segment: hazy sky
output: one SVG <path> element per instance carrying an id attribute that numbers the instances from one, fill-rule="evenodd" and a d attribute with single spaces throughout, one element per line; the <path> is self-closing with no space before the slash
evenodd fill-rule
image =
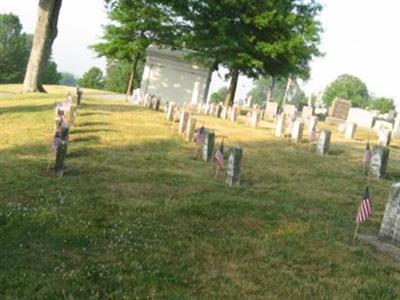
<path id="1" fill-rule="evenodd" d="M 400 41 L 398 31 L 400 27 L 400 19 L 398 15 L 400 8 L 400 0 L 325 0 L 321 19 L 324 29 L 322 39 L 321 50 L 326 53 L 324 57 L 314 60 L 311 65 L 312 69 L 311 78 L 303 87 L 307 93 L 317 93 L 338 76 L 344 73 L 348 73 L 357 76 L 366 83 L 371 93 L 377 96 L 393 97 L 400 106 L 400 78 L 397 72 L 400 68 Z M 94 65 L 104 68 L 106 60 L 96 58 L 95 53 L 86 48 L 97 41 L 102 34 L 102 25 L 106 24 L 107 20 L 102 0 L 64 0 L 61 9 L 59 23 L 59 34 L 53 45 L 53 56 L 60 71 L 67 71 L 79 76 Z M 0 13 L 12 12 L 18 15 L 26 32 L 33 33 L 35 24 L 38 0 L 0 0 Z M 238 87 L 238 96 L 243 99 L 251 86 L 251 80 L 241 78 Z M 211 91 L 216 90 L 225 83 L 214 73 Z"/>

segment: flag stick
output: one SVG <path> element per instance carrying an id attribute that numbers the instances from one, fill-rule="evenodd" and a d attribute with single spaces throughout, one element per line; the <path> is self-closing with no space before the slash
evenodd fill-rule
<path id="1" fill-rule="evenodd" d="M 357 221 L 356 225 L 353 237 L 353 244 L 355 241 L 356 237 L 358 233 L 359 224 Z"/>

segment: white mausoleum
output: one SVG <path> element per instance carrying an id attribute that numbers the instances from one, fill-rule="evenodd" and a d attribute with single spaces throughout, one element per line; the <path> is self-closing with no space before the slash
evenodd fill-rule
<path id="1" fill-rule="evenodd" d="M 163 102 L 172 101 L 181 104 L 185 103 L 195 105 L 206 100 L 211 76 L 210 70 L 206 67 L 194 64 L 188 61 L 183 58 L 186 52 L 178 50 L 162 49 L 150 45 L 146 51 L 147 56 L 141 83 L 141 95 L 152 94 L 161 97 Z"/>

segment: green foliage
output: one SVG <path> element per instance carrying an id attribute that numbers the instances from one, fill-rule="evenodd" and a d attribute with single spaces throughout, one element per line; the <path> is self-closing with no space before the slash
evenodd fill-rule
<path id="1" fill-rule="evenodd" d="M 377 110 L 381 113 L 387 113 L 390 111 L 395 109 L 395 105 L 393 99 L 389 98 L 382 97 L 374 99 L 370 105 L 369 108 L 376 110 Z"/>
<path id="2" fill-rule="evenodd" d="M 85 73 L 79 81 L 79 85 L 82 87 L 88 88 L 99 89 L 103 89 L 104 87 L 104 80 L 103 73 L 101 69 L 97 67 L 92 67 Z"/>
<path id="3" fill-rule="evenodd" d="M 11 14 L 0 14 L 0 83 L 19 83 L 23 81 L 27 63 L 29 56 L 32 41 L 32 37 L 22 32 L 22 26 L 17 15 Z"/>
<path id="4" fill-rule="evenodd" d="M 247 95 L 252 97 L 252 102 L 258 104 L 262 104 L 266 102 L 268 90 L 270 86 L 272 78 L 269 76 L 267 77 L 263 76 L 256 80 L 251 91 Z M 287 78 L 277 78 L 274 83 L 274 86 L 272 92 L 272 97 L 273 101 L 277 102 L 281 105 L 283 101 L 284 96 L 287 84 Z M 292 93 L 289 98 L 288 104 L 300 105 L 306 103 L 306 97 L 304 92 L 295 80 L 291 89 Z"/>
<path id="5" fill-rule="evenodd" d="M 220 89 L 212 94 L 211 93 L 210 99 L 210 103 L 217 103 L 224 102 L 224 100 L 226 96 L 228 93 L 228 88 L 226 87 L 221 87 Z"/>
<path id="6" fill-rule="evenodd" d="M 370 100 L 367 87 L 360 79 L 354 76 L 346 74 L 341 75 L 326 88 L 322 99 L 326 106 L 330 106 L 336 97 L 345 99 L 351 101 L 353 107 L 359 107 L 363 108 L 368 106 Z"/>
<path id="7" fill-rule="evenodd" d="M 132 64 L 128 62 L 124 61 L 113 60 L 109 59 L 107 62 L 107 66 L 105 80 L 105 90 L 110 91 L 121 93 L 125 93 L 131 73 L 132 68 Z M 137 89 L 140 86 L 141 79 L 144 67 L 144 61 L 140 60 L 138 65 L 136 69 L 136 75 L 134 85 Z"/>
<path id="8" fill-rule="evenodd" d="M 69 86 L 75 86 L 77 82 L 77 80 L 73 74 L 66 72 L 61 72 L 61 77 L 59 83 L 59 84 Z"/>
<path id="9" fill-rule="evenodd" d="M 42 72 L 40 82 L 44 84 L 59 84 L 60 81 L 62 77 L 61 72 L 60 74 L 57 70 L 57 64 L 53 61 L 50 60 L 44 69 L 43 74 Z"/>

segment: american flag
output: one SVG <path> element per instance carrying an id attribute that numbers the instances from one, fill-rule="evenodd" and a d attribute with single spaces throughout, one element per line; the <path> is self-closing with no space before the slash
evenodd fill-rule
<path id="1" fill-rule="evenodd" d="M 369 187 L 366 187 L 360 206 L 356 217 L 356 223 L 360 224 L 367 220 L 368 218 L 372 213 L 372 203 L 369 191 Z"/>
<path id="2" fill-rule="evenodd" d="M 369 140 L 366 145 L 366 146 L 363 158 L 363 163 L 364 165 L 368 165 L 370 163 L 372 156 L 372 152 L 370 147 Z"/>
<path id="3" fill-rule="evenodd" d="M 216 169 L 223 169 L 224 161 L 224 149 L 223 140 L 222 140 L 220 148 L 215 154 L 214 159 L 214 161 Z"/>
<path id="4" fill-rule="evenodd" d="M 310 137 L 309 138 L 311 142 L 313 142 L 317 140 L 318 138 L 318 134 L 316 130 L 315 131 L 315 127 L 310 133 Z"/>
<path id="5" fill-rule="evenodd" d="M 62 140 L 60 137 L 56 136 L 55 135 L 53 141 L 51 145 L 51 149 L 52 153 L 56 153 L 60 144 L 61 144 Z"/>
<path id="6" fill-rule="evenodd" d="M 205 140 L 205 129 L 203 125 L 201 128 L 197 129 L 194 135 L 194 141 L 199 145 L 203 145 Z"/>

